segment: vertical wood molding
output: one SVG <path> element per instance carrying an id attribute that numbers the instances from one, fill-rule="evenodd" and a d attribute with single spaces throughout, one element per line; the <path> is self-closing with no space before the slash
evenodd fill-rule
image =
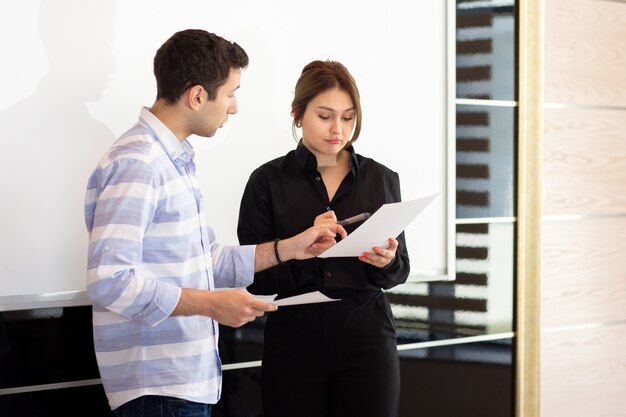
<path id="1" fill-rule="evenodd" d="M 541 241 L 541 192 L 543 92 L 544 4 L 543 0 L 518 0 L 518 45 L 519 49 L 518 64 L 518 192 L 517 279 L 516 358 L 515 413 L 517 417 L 539 416 L 540 365 L 539 361 L 540 315 Z"/>

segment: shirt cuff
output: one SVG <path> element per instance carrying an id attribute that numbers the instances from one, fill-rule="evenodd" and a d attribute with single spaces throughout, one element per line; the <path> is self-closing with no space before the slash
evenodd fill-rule
<path id="1" fill-rule="evenodd" d="M 243 262 L 244 268 L 238 271 L 235 278 L 235 287 L 246 287 L 252 283 L 254 279 L 255 261 L 255 254 L 257 245 L 243 245 L 239 247 L 241 249 L 240 256 Z"/>
<path id="2" fill-rule="evenodd" d="M 169 284 L 159 282 L 156 286 L 156 291 L 153 303 L 152 311 L 143 318 L 147 324 L 151 326 L 156 326 L 171 316 L 178 303 L 182 293 L 182 288 Z"/>

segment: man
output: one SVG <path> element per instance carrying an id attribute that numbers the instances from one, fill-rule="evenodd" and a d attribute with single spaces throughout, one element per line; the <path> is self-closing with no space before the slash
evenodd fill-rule
<path id="1" fill-rule="evenodd" d="M 195 412 L 199 416 L 210 416 L 211 407 L 221 396 L 221 364 L 217 350 L 218 323 L 237 327 L 276 309 L 275 305 L 259 300 L 240 290 L 212 291 L 217 287 L 243 288 L 252 282 L 254 273 L 292 259 L 312 258 L 334 244 L 336 232 L 345 237 L 346 231 L 335 223 L 313 227 L 291 238 L 258 245 L 227 247 L 215 242 L 212 230 L 206 225 L 201 194 L 195 172 L 194 151 L 186 139 L 193 134 L 210 137 L 237 111 L 235 92 L 239 88 L 241 71 L 248 63 L 248 56 L 241 47 L 218 36 L 201 30 L 185 30 L 175 34 L 160 47 L 154 59 L 154 71 L 157 82 L 157 98 L 152 107 L 142 109 L 138 123 L 123 135 L 102 158 L 89 180 L 85 209 L 87 227 L 90 235 L 87 292 L 93 304 L 94 342 L 101 377 L 111 407 L 118 416 L 163 415 Z M 219 195 L 210 198 L 219 204 Z"/>

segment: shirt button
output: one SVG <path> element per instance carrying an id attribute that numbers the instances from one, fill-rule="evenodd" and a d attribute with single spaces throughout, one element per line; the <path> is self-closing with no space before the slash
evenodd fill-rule
<path id="1" fill-rule="evenodd" d="M 332 209 L 330 207 L 326 207 L 326 211 L 330 211 Z"/>
<path id="2" fill-rule="evenodd" d="M 109 246 L 105 246 L 104 248 L 104 252 L 108 252 L 110 251 L 110 247 Z"/>
<path id="3" fill-rule="evenodd" d="M 321 179 L 318 175 L 316 178 L 316 181 L 321 181 Z"/>
<path id="4" fill-rule="evenodd" d="M 332 274 L 329 272 L 327 272 L 326 275 L 328 278 L 332 277 Z"/>

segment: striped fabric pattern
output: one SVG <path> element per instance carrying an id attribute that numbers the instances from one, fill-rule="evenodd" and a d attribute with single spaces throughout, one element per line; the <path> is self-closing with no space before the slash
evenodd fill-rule
<path id="1" fill-rule="evenodd" d="M 141 395 L 166 395 L 204 403 L 215 403 L 221 395 L 221 363 L 217 350 L 218 326 L 211 318 L 199 316 L 170 316 L 178 302 L 182 288 L 213 290 L 217 287 L 245 287 L 251 283 L 254 275 L 254 246 L 224 246 L 216 243 L 214 233 L 206 224 L 201 194 L 195 171 L 193 147 L 186 141 L 181 142 L 147 108 L 143 108 L 138 123 L 118 139 L 100 161 L 89 180 L 85 200 L 85 219 L 90 238 L 88 254 L 87 293 L 93 305 L 94 344 L 102 381 L 112 410 Z"/>

